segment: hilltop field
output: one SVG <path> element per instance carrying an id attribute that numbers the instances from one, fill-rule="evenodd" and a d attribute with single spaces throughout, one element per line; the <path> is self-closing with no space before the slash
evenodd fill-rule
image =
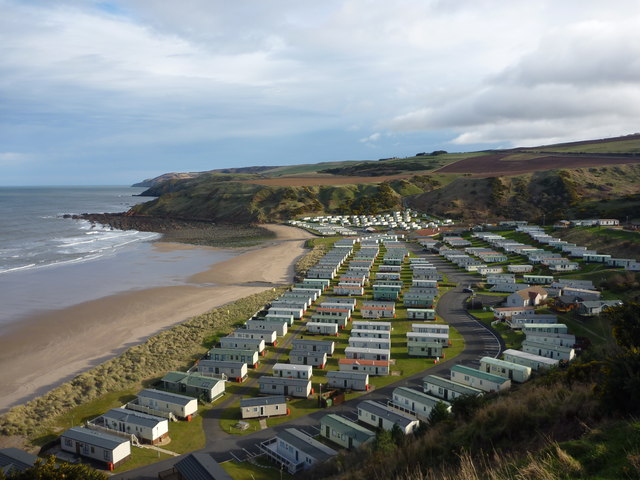
<path id="1" fill-rule="evenodd" d="M 143 181 L 150 188 L 142 195 L 159 197 L 154 200 L 134 207 L 127 215 L 139 217 L 156 217 L 224 223 L 262 223 L 280 221 L 305 215 L 330 214 L 373 214 L 408 206 L 440 216 L 459 218 L 466 221 L 487 221 L 511 218 L 551 222 L 565 217 L 582 218 L 601 216 L 637 220 L 640 209 L 640 134 L 623 137 L 531 148 L 464 153 L 435 152 L 418 154 L 414 157 L 381 159 L 377 161 L 351 161 L 275 167 L 262 166 L 165 175 Z"/>

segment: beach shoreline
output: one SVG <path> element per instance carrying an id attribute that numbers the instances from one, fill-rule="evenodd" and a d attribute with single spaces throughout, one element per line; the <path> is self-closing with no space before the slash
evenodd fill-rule
<path id="1" fill-rule="evenodd" d="M 242 249 L 238 256 L 204 267 L 203 271 L 188 278 L 184 285 L 151 288 L 121 293 L 81 303 L 67 308 L 34 314 L 24 320 L 0 339 L 0 413 L 45 393 L 56 386 L 124 351 L 165 329 L 212 309 L 264 290 L 293 282 L 295 261 L 305 253 L 304 244 L 312 235 L 298 228 L 279 225 L 264 225 L 276 236 L 260 245 Z M 157 242 L 157 248 L 166 250 L 217 248 L 179 243 Z"/>

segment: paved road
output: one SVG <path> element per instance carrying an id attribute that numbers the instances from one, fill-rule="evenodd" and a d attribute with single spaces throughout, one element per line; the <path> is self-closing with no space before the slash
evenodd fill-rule
<path id="1" fill-rule="evenodd" d="M 459 285 L 441 296 L 437 305 L 437 313 L 451 325 L 459 331 L 465 342 L 465 350 L 453 359 L 443 361 L 424 372 L 413 375 L 327 410 L 320 410 L 277 426 L 243 436 L 225 434 L 219 427 L 218 420 L 221 410 L 217 408 L 208 412 L 204 422 L 204 426 L 207 437 L 206 445 L 202 452 L 210 453 L 215 460 L 219 462 L 230 460 L 245 460 L 260 453 L 258 446 L 261 442 L 274 437 L 276 433 L 286 428 L 296 427 L 312 435 L 318 435 L 320 418 L 328 413 L 333 413 L 342 415 L 353 420 L 357 419 L 355 412 L 357 404 L 364 400 L 374 400 L 386 403 L 395 387 L 406 386 L 422 389 L 422 379 L 426 373 L 448 376 L 450 368 L 457 363 L 476 367 L 483 356 L 497 357 L 505 347 L 499 336 L 467 314 L 463 307 L 464 300 L 470 295 L 462 292 L 463 286 L 475 282 L 477 278 L 460 271 L 437 255 L 417 251 L 420 256 L 425 256 L 437 267 L 438 271 L 445 274 L 449 282 Z M 156 480 L 160 471 L 167 470 L 182 457 L 175 457 L 163 461 L 114 476 L 117 480 Z"/>

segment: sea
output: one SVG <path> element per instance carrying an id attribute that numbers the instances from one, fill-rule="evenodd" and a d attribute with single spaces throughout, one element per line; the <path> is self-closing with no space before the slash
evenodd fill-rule
<path id="1" fill-rule="evenodd" d="M 161 238 L 160 234 L 133 230 L 122 231 L 63 216 L 84 213 L 113 213 L 126 211 L 134 205 L 152 199 L 137 196 L 146 189 L 123 186 L 66 187 L 0 187 L 0 335 L 3 328 L 25 317 L 41 311 L 65 308 L 79 303 L 126 291 L 156 287 L 186 284 L 189 277 L 235 255 L 233 251 L 196 248 L 171 250 L 158 248 L 153 244 Z"/>

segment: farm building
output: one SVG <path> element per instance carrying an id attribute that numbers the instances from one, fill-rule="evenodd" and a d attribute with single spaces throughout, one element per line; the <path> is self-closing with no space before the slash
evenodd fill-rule
<path id="1" fill-rule="evenodd" d="M 372 302 L 364 301 L 360 308 L 362 318 L 366 319 L 385 318 L 395 318 L 395 302 L 388 302 L 378 301 Z"/>
<path id="2" fill-rule="evenodd" d="M 246 378 L 248 373 L 247 364 L 243 362 L 221 361 L 202 359 L 196 364 L 196 371 L 204 375 L 211 376 L 218 376 L 239 382 L 242 382 Z"/>
<path id="3" fill-rule="evenodd" d="M 480 370 L 509 379 L 514 382 L 523 383 L 529 379 L 531 375 L 531 368 L 529 367 L 507 361 L 485 356 L 480 360 Z"/>
<path id="4" fill-rule="evenodd" d="M 419 333 L 429 333 L 444 334 L 449 335 L 449 324 L 421 323 L 412 324 L 412 331 Z"/>
<path id="5" fill-rule="evenodd" d="M 415 356 L 433 358 L 439 358 L 444 356 L 443 350 L 444 346 L 442 343 L 432 342 L 408 342 L 407 347 L 409 356 Z"/>
<path id="6" fill-rule="evenodd" d="M 270 417 L 275 416 L 288 415 L 289 411 L 286 405 L 286 398 L 283 396 L 265 396 L 267 397 L 245 398 L 240 400 L 241 415 L 243 419 L 253 418 Z"/>
<path id="7" fill-rule="evenodd" d="M 327 384 L 329 388 L 349 389 L 359 391 L 367 391 L 369 388 L 369 375 L 366 373 L 343 371 L 329 371 L 326 376 L 327 380 Z"/>
<path id="8" fill-rule="evenodd" d="M 358 420 L 374 427 L 386 430 L 392 430 L 394 426 L 398 426 L 404 434 L 409 434 L 419 427 L 419 420 L 412 416 L 402 413 L 397 410 L 382 404 L 370 400 L 366 400 L 358 404 Z"/>
<path id="9" fill-rule="evenodd" d="M 328 414 L 320 419 L 320 432 L 322 436 L 344 448 L 350 449 L 374 441 L 376 436 L 375 433 L 341 416 L 333 414 Z"/>
<path id="10" fill-rule="evenodd" d="M 326 352 L 322 351 L 318 351 L 294 349 L 289 352 L 289 361 L 294 364 L 308 365 L 322 369 L 325 367 L 327 360 L 327 356 Z"/>
<path id="11" fill-rule="evenodd" d="M 258 380 L 260 394 L 279 395 L 306 398 L 312 393 L 311 381 L 307 379 L 291 378 L 268 376 L 261 376 Z"/>
<path id="12" fill-rule="evenodd" d="M 391 331 L 381 330 L 355 330 L 351 329 L 351 338 L 370 338 L 385 339 L 390 341 L 391 335 Z"/>
<path id="13" fill-rule="evenodd" d="M 402 410 L 416 417 L 422 421 L 428 421 L 432 409 L 439 403 L 445 403 L 449 412 L 451 408 L 449 403 L 441 399 L 408 387 L 398 387 L 393 390 L 392 397 L 392 406 Z"/>
<path id="14" fill-rule="evenodd" d="M 131 445 L 130 440 L 114 435 L 79 427 L 73 427 L 61 434 L 61 446 L 62 450 L 70 452 L 107 464 L 109 470 L 112 470 L 126 461 L 131 456 Z"/>
<path id="15" fill-rule="evenodd" d="M 277 335 L 275 330 L 268 331 L 266 330 L 244 329 L 235 329 L 230 336 L 240 339 L 262 339 L 267 344 L 275 346 L 277 345 Z"/>
<path id="16" fill-rule="evenodd" d="M 291 474 L 310 468 L 314 465 L 323 462 L 336 455 L 337 452 L 321 443 L 299 430 L 292 428 L 288 428 L 275 435 L 277 436 L 260 444 L 260 448 L 268 457 L 285 468 Z"/>
<path id="17" fill-rule="evenodd" d="M 95 422 L 99 425 L 101 424 L 106 428 L 127 434 L 135 435 L 140 441 L 152 444 L 156 444 L 160 443 L 169 436 L 168 419 L 146 414 L 141 412 L 120 408 L 114 408 L 105 413 L 97 419 L 101 423 Z"/>
<path id="18" fill-rule="evenodd" d="M 481 395 L 485 393 L 482 390 L 448 379 L 434 375 L 428 375 L 423 378 L 423 392 L 435 397 L 450 401 L 462 396 L 469 395 Z"/>
<path id="19" fill-rule="evenodd" d="M 571 347 L 552 345 L 530 341 L 531 340 L 524 340 L 521 347 L 522 351 L 558 360 L 571 361 L 575 356 L 575 350 Z"/>
<path id="20" fill-rule="evenodd" d="M 361 321 L 353 321 L 352 326 L 352 330 L 375 330 L 392 331 L 391 322 L 383 322 Z"/>
<path id="21" fill-rule="evenodd" d="M 410 319 L 435 320 L 435 309 L 419 309 L 407 308 L 407 318 Z"/>
<path id="22" fill-rule="evenodd" d="M 207 354 L 207 359 L 218 361 L 229 361 L 245 363 L 249 366 L 255 368 L 257 367 L 259 359 L 259 353 L 254 350 L 241 350 L 230 348 L 212 348 Z"/>
<path id="23" fill-rule="evenodd" d="M 340 372 L 355 372 L 366 373 L 372 376 L 387 376 L 390 372 L 389 361 L 385 360 L 348 359 L 347 357 L 343 359 L 340 359 L 338 363 Z"/>
<path id="24" fill-rule="evenodd" d="M 329 335 L 338 336 L 338 331 L 339 327 L 337 323 L 331 323 L 313 322 L 311 321 L 306 323 L 306 330 L 308 334 Z"/>
<path id="25" fill-rule="evenodd" d="M 159 413 L 170 413 L 179 418 L 188 419 L 198 411 L 198 403 L 196 398 L 186 396 L 175 393 L 166 392 L 154 389 L 144 389 L 137 394 L 137 398 L 133 405 L 129 404 L 127 408 L 131 406 L 139 406 L 149 410 L 145 412 L 155 415 Z"/>
<path id="26" fill-rule="evenodd" d="M 367 348 L 361 347 L 352 347 L 350 346 L 345 348 L 345 359 L 382 360 L 388 361 L 390 358 L 390 350 L 388 349 Z"/>
<path id="27" fill-rule="evenodd" d="M 206 376 L 196 372 L 192 373 L 174 371 L 166 374 L 161 380 L 162 388 L 178 393 L 183 393 L 203 399 L 204 401 L 211 402 L 225 394 L 225 381 L 221 379 Z"/>
<path id="28" fill-rule="evenodd" d="M 273 376 L 279 377 L 294 378 L 310 379 L 312 376 L 312 365 L 289 364 L 281 363 L 276 363 L 273 367 Z"/>
<path id="29" fill-rule="evenodd" d="M 379 349 L 390 350 L 391 346 L 391 342 L 389 338 L 386 339 L 382 338 L 360 337 L 355 336 L 351 336 L 348 340 L 349 347 L 354 347 L 375 349 Z"/>
<path id="30" fill-rule="evenodd" d="M 288 324 L 284 321 L 276 322 L 272 320 L 267 321 L 263 320 L 252 320 L 245 321 L 245 328 L 252 330 L 257 330 L 276 331 L 276 335 L 279 337 L 286 335 L 288 331 Z"/>
<path id="31" fill-rule="evenodd" d="M 335 342 L 328 340 L 317 340 L 297 339 L 292 340 L 292 349 L 297 350 L 304 350 L 320 352 L 325 352 L 329 357 L 333 354 L 335 347 Z"/>
<path id="32" fill-rule="evenodd" d="M 265 349 L 266 348 L 264 339 L 258 338 L 245 338 L 229 335 L 231 336 L 220 337 L 220 346 L 224 349 L 233 349 L 255 351 L 264 355 Z"/>
<path id="33" fill-rule="evenodd" d="M 530 367 L 534 371 L 541 369 L 550 368 L 558 365 L 560 361 L 538 355 L 525 352 L 518 350 L 508 349 L 503 352 L 504 359 L 510 362 Z"/>
<path id="34" fill-rule="evenodd" d="M 454 365 L 451 369 L 451 379 L 454 381 L 477 388 L 486 392 L 498 392 L 507 390 L 511 387 L 511 382 L 509 379 L 481 371 L 473 368 L 460 365 Z"/>

